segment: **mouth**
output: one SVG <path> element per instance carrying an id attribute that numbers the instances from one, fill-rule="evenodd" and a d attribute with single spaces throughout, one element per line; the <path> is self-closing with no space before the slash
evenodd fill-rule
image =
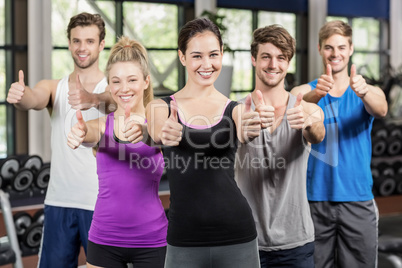
<path id="1" fill-rule="evenodd" d="M 203 72 L 199 71 L 198 73 L 199 73 L 201 77 L 206 79 L 211 77 L 213 73 L 213 71 Z"/>
<path id="2" fill-rule="evenodd" d="M 118 97 L 124 102 L 128 102 L 132 99 L 134 95 L 122 95 Z"/>
<path id="3" fill-rule="evenodd" d="M 337 64 L 338 63 L 342 60 L 338 59 L 330 59 L 329 62 Z"/>
<path id="4" fill-rule="evenodd" d="M 88 55 L 86 54 L 78 54 L 78 58 L 81 60 L 84 60 L 88 58 Z"/>
<path id="5" fill-rule="evenodd" d="M 267 71 L 263 71 L 269 76 L 275 76 L 279 75 L 279 72 Z"/>

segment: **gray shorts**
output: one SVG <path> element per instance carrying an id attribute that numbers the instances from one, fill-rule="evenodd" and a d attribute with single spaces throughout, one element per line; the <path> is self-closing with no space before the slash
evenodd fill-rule
<path id="1" fill-rule="evenodd" d="M 257 239 L 250 242 L 240 244 L 225 246 L 203 247 L 180 247 L 172 246 L 168 244 L 165 264 L 165 268 L 259 268 L 260 266 L 259 256 L 258 252 Z"/>
<path id="2" fill-rule="evenodd" d="M 315 263 L 316 267 L 323 268 L 335 267 L 342 268 L 377 268 L 378 223 L 378 210 L 374 200 L 358 202 L 310 202 L 310 209 L 315 229 Z"/>

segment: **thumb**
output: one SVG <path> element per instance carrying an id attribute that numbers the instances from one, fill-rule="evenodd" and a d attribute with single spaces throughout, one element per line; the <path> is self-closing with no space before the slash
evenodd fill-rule
<path id="1" fill-rule="evenodd" d="M 125 120 L 126 120 L 130 117 L 131 109 L 131 105 L 127 104 L 125 107 Z"/>
<path id="2" fill-rule="evenodd" d="M 21 70 L 19 70 L 19 82 L 18 83 L 23 86 L 25 86 L 24 79 L 24 72 Z"/>
<path id="3" fill-rule="evenodd" d="M 356 68 L 355 64 L 352 64 L 350 71 L 350 79 L 354 79 L 353 78 L 356 74 Z"/>
<path id="4" fill-rule="evenodd" d="M 300 105 L 303 98 L 303 94 L 301 93 L 300 92 L 297 96 L 296 103 L 295 101 L 294 108 Z"/>
<path id="5" fill-rule="evenodd" d="M 176 102 L 172 101 L 170 101 L 171 114 L 170 114 L 169 118 L 173 119 L 174 121 L 178 121 L 177 115 L 178 109 Z"/>
<path id="6" fill-rule="evenodd" d="M 79 77 L 79 75 L 77 72 L 76 79 L 76 89 L 81 89 L 82 87 Z"/>
<path id="7" fill-rule="evenodd" d="M 332 68 L 330 64 L 327 64 L 326 69 L 326 73 L 328 76 L 332 77 Z"/>
<path id="8" fill-rule="evenodd" d="M 258 99 L 258 103 L 259 101 L 258 105 L 265 105 L 264 99 L 262 94 L 260 90 L 256 90 L 256 92 Z"/>
<path id="9" fill-rule="evenodd" d="M 251 110 L 251 94 L 248 94 L 245 101 L 245 112 L 250 112 Z"/>
<path id="10" fill-rule="evenodd" d="M 78 109 L 76 112 L 76 116 L 78 121 L 79 126 L 83 129 L 85 128 L 86 124 L 84 120 L 82 115 L 81 110 Z"/>

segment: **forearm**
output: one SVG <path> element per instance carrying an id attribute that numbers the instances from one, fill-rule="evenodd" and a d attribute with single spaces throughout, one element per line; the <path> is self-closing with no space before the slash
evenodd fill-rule
<path id="1" fill-rule="evenodd" d="M 112 98 L 109 91 L 106 91 L 106 92 L 98 94 L 93 94 L 93 101 L 94 107 L 95 107 L 100 111 L 106 114 L 116 111 L 117 105 Z"/>
<path id="2" fill-rule="evenodd" d="M 307 102 L 314 103 L 316 104 L 321 100 L 322 96 L 318 95 L 316 89 L 315 89 L 303 95 L 303 100 Z"/>
<path id="3" fill-rule="evenodd" d="M 34 91 L 28 87 L 26 85 L 25 90 L 25 92 L 20 102 L 14 104 L 14 107 L 20 110 L 25 111 L 32 109 L 37 110 L 41 110 L 47 107 L 50 101 L 50 97 L 48 98 L 43 94 L 42 94 L 38 91 Z"/>
<path id="4" fill-rule="evenodd" d="M 373 116 L 377 118 L 382 118 L 386 116 L 388 109 L 388 105 L 385 96 L 382 91 L 378 91 L 382 89 L 377 89 L 371 86 L 369 86 L 369 91 L 361 98 L 364 104 L 366 111 Z"/>
<path id="5" fill-rule="evenodd" d="M 325 128 L 323 123 L 321 122 L 316 122 L 303 129 L 303 135 L 306 140 L 310 143 L 315 144 L 322 142 L 325 136 Z"/>

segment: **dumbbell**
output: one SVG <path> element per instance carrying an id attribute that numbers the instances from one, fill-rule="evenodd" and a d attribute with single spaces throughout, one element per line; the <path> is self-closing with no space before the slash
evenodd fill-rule
<path id="1" fill-rule="evenodd" d="M 17 155 L 15 156 L 19 159 L 21 167 L 32 169 L 35 172 L 37 172 L 41 167 L 43 163 L 43 162 L 41 157 L 37 155 Z"/>
<path id="2" fill-rule="evenodd" d="M 388 133 L 388 137 L 386 138 L 387 150 L 388 155 L 393 156 L 397 155 L 401 152 L 402 146 L 402 139 L 401 141 L 402 135 L 402 131 L 400 127 L 394 124 L 389 124 L 387 127 Z"/>
<path id="3" fill-rule="evenodd" d="M 393 163 L 393 167 L 395 175 L 394 177 L 396 182 L 395 193 L 396 194 L 402 194 L 402 163 L 401 161 L 397 161 Z"/>
<path id="4" fill-rule="evenodd" d="M 50 163 L 44 163 L 37 173 L 34 179 L 34 183 L 37 188 L 42 189 L 47 189 L 50 177 Z"/>
<path id="5" fill-rule="evenodd" d="M 375 158 L 376 157 L 380 156 L 386 153 L 387 147 L 386 139 L 388 136 L 388 131 L 383 121 L 379 120 L 381 121 L 375 120 L 373 125 L 372 132 L 372 154 Z"/>
<path id="6" fill-rule="evenodd" d="M 42 224 L 38 222 L 34 222 L 27 228 L 23 234 L 21 239 L 24 244 L 25 245 L 30 248 L 39 248 L 42 236 L 43 230 L 43 224 Z"/>
<path id="7" fill-rule="evenodd" d="M 17 235 L 20 239 L 22 237 L 28 228 L 32 223 L 32 217 L 26 212 L 20 211 L 22 212 L 17 212 L 13 217 L 15 227 Z"/>
<path id="8" fill-rule="evenodd" d="M 43 225 L 44 221 L 44 211 L 43 209 L 39 209 L 33 216 L 32 218 L 34 223 L 39 223 Z"/>
<path id="9" fill-rule="evenodd" d="M 32 170 L 28 168 L 20 168 L 20 163 L 18 158 L 13 156 L 0 160 L 0 175 L 3 181 L 2 184 L 2 188 L 4 183 L 8 182 L 14 190 L 20 192 L 24 191 L 28 189 L 32 183 L 34 178 L 34 175 Z"/>
<path id="10" fill-rule="evenodd" d="M 373 178 L 374 187 L 376 188 L 379 195 L 382 196 L 388 196 L 394 193 L 395 187 L 396 187 L 396 183 L 394 177 L 394 169 L 387 163 L 383 162 L 379 164 L 378 163 L 377 167 L 372 168 Z"/>

